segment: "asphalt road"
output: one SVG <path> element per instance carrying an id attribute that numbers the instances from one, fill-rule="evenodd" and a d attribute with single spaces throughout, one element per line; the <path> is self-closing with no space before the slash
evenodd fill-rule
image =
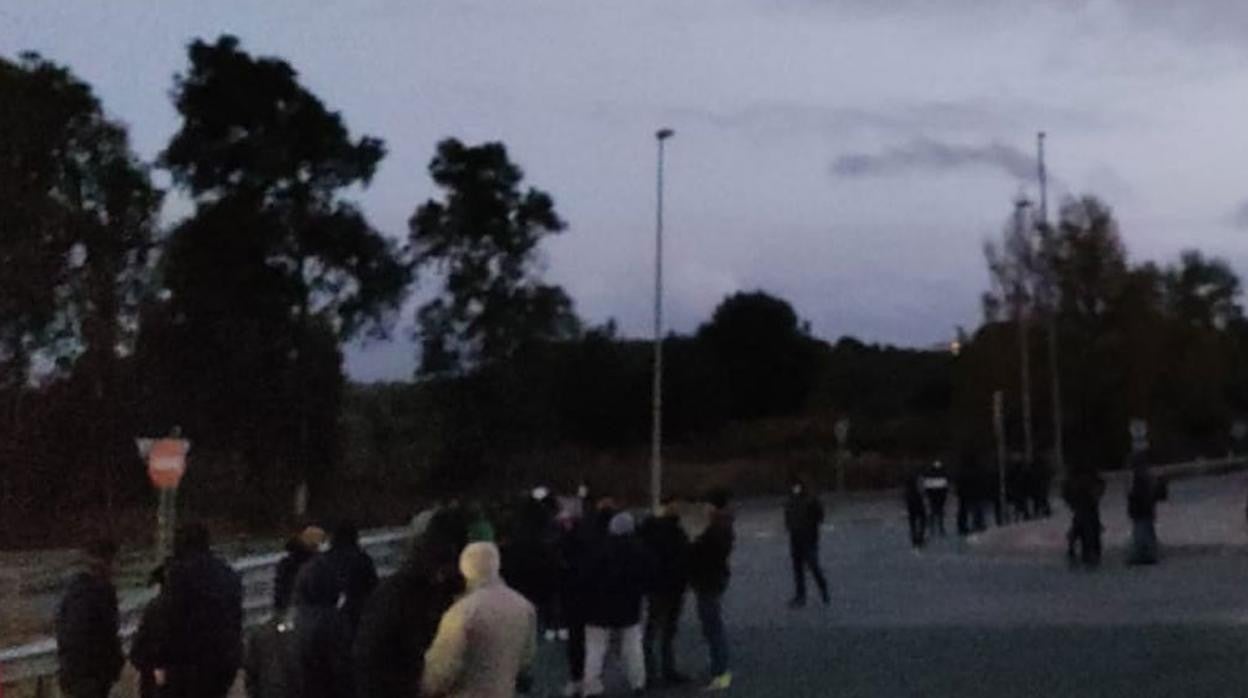
<path id="1" fill-rule="evenodd" d="M 725 603 L 736 680 L 731 696 L 1226 696 L 1248 694 L 1248 555 L 1241 548 L 1175 550 L 1157 567 L 1129 568 L 1113 555 L 1097 571 L 1071 570 L 1059 555 L 990 555 L 950 535 L 916 556 L 909 548 L 903 521 L 896 515 L 839 520 L 825 531 L 820 549 L 833 588 L 830 606 L 815 603 L 795 612 L 784 605 L 793 591 L 778 510 L 759 507 L 740 515 L 732 585 Z M 680 653 L 687 672 L 705 675 L 705 653 L 692 608 L 686 607 Z M 542 692 L 553 695 L 565 678 L 560 645 L 546 645 L 539 675 Z M 655 695 L 695 695 L 696 689 L 661 691 Z M 626 693 L 618 670 L 609 688 Z"/>

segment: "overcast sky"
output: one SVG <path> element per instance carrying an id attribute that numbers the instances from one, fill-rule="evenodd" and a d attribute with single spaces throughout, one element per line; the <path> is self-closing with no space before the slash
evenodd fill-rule
<path id="1" fill-rule="evenodd" d="M 1035 131 L 1046 129 L 1055 195 L 1095 192 L 1115 207 L 1132 258 L 1167 261 L 1192 245 L 1227 258 L 1243 273 L 1248 260 L 1248 6 L 1235 1 L 1081 0 L 975 2 L 970 0 L 632 0 L 617 2 L 355 0 L 335 3 L 171 0 L 0 0 L 0 55 L 31 49 L 68 66 L 94 86 L 110 113 L 127 124 L 142 156 L 153 158 L 178 126 L 167 94 L 191 39 L 233 33 L 250 53 L 283 56 L 330 107 L 341 111 L 353 133 L 381 136 L 390 150 L 372 187 L 359 196 L 375 226 L 399 238 L 414 207 L 434 194 L 426 169 L 437 140 L 450 135 L 470 143 L 501 139 L 534 185 L 551 192 L 570 229 L 546 247 L 547 274 L 570 291 L 582 316 L 595 324 L 614 317 L 628 336 L 651 332 L 656 127 L 675 128 L 667 159 L 667 313 L 671 330 L 691 332 L 728 292 L 761 288 L 789 299 L 818 335 L 919 346 L 950 339 L 955 325 L 975 326 L 985 279 L 981 242 L 998 232 L 1020 187 L 1031 193 Z M 409 311 L 393 341 L 349 350 L 348 371 L 357 379 L 406 378 L 416 363 Z"/>

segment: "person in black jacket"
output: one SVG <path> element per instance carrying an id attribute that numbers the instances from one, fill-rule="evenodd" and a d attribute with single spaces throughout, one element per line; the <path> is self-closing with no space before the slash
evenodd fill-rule
<path id="1" fill-rule="evenodd" d="M 158 688 L 156 684 L 155 671 L 159 666 L 158 653 L 167 636 L 167 599 L 163 592 L 166 576 L 165 565 L 160 565 L 149 575 L 148 586 L 156 588 L 157 593 L 144 609 L 137 631 L 131 642 L 129 659 L 139 674 L 139 688 L 140 698 L 158 698 Z"/>
<path id="2" fill-rule="evenodd" d="M 904 486 L 904 494 L 912 546 L 917 550 L 925 544 L 927 516 L 920 479 L 916 474 L 906 478 Z M 958 523 L 960 533 L 966 533 L 968 529 L 966 525 L 966 501 L 967 497 L 964 491 L 959 487 L 959 500 Z"/>
<path id="3" fill-rule="evenodd" d="M 332 605 L 339 606 L 346 623 L 349 641 L 353 637 L 365 602 L 377 585 L 379 580 L 374 563 L 367 553 L 360 547 L 358 530 L 352 522 L 344 522 L 333 531 L 330 550 L 306 564 L 296 578 L 296 594 L 302 588 L 307 596 L 319 599 L 317 603 L 333 598 Z"/>
<path id="4" fill-rule="evenodd" d="M 566 648 L 569 679 L 563 693 L 569 696 L 581 694 L 584 674 L 586 641 L 584 570 L 592 558 L 591 553 L 599 548 L 606 536 L 609 522 L 617 512 L 614 500 L 609 494 L 593 494 L 583 484 L 578 492 L 581 503 L 581 515 L 564 534 L 559 547 L 562 565 L 560 587 L 563 618 L 568 631 L 568 640 Z"/>
<path id="5" fill-rule="evenodd" d="M 795 596 L 789 603 L 790 608 L 804 607 L 806 600 L 806 571 L 809 567 L 813 575 L 823 601 L 826 606 L 830 601 L 827 582 L 819 561 L 819 531 L 824 519 L 824 509 L 818 498 L 808 491 L 801 479 L 796 479 L 793 484 L 790 497 L 785 510 L 785 522 L 790 540 L 790 550 L 795 586 Z"/>
<path id="6" fill-rule="evenodd" d="M 459 557 L 467 542 L 467 520 L 458 509 L 442 509 L 432 516 L 424 533 L 413 542 L 412 550 L 397 573 L 380 583 L 365 605 L 353 647 L 357 698 L 408 698 L 419 695 L 424 657 L 436 634 L 442 616 L 464 589 L 464 582 L 458 570 Z"/>
<path id="7" fill-rule="evenodd" d="M 677 508 L 680 501 L 678 497 L 667 497 L 657 513 L 642 524 L 639 535 L 650 551 L 656 565 L 653 591 L 649 595 L 648 614 L 644 637 L 647 676 L 653 680 L 659 677 L 671 684 L 684 684 L 688 679 L 677 670 L 675 658 L 675 640 L 688 583 L 690 541 L 682 526 Z"/>
<path id="8" fill-rule="evenodd" d="M 538 498 L 534 496 L 520 502 L 514 523 L 499 541 L 503 577 L 508 586 L 526 598 L 538 610 L 540 630 L 546 631 L 548 639 L 555 639 L 558 623 L 554 613 L 559 587 L 560 563 L 557 538 L 553 534 L 553 519 L 544 500 L 549 497 Z"/>
<path id="9" fill-rule="evenodd" d="M 631 514 L 621 513 L 614 516 L 609 523 L 609 535 L 598 550 L 591 552 L 591 557 L 582 571 L 585 597 L 586 646 L 583 693 L 587 697 L 603 694 L 602 671 L 611 636 L 618 634 L 628 680 L 633 691 L 643 691 L 647 682 L 641 622 L 643 598 L 653 585 L 653 563 L 649 551 L 635 535 L 635 523 Z"/>
<path id="10" fill-rule="evenodd" d="M 116 590 L 113 584 L 117 546 L 110 541 L 98 541 L 85 548 L 86 570 L 72 579 L 59 606 L 55 623 L 59 669 L 59 682 L 63 693 L 71 698 L 106 698 L 119 677 L 125 662 L 119 638 L 119 614 Z"/>
<path id="11" fill-rule="evenodd" d="M 277 564 L 274 583 L 274 600 L 273 604 L 275 616 L 282 616 L 289 608 L 293 596 L 295 581 L 303 566 L 317 555 L 326 538 L 324 530 L 315 526 L 308 526 L 296 536 L 292 537 L 287 543 L 285 548 L 287 553 Z"/>
<path id="12" fill-rule="evenodd" d="M 694 542 L 691 551 L 690 585 L 695 591 L 702 630 L 709 647 L 712 679 L 706 690 L 720 691 L 729 689 L 733 680 L 729 667 L 729 655 L 722 613 L 722 599 L 729 585 L 730 575 L 729 561 L 735 540 L 732 515 L 728 508 L 729 496 L 725 490 L 715 490 L 707 496 L 708 527 Z"/>
<path id="13" fill-rule="evenodd" d="M 162 698 L 224 698 L 234 682 L 242 661 L 243 590 L 240 577 L 230 566 L 212 553 L 209 533 L 203 525 L 193 523 L 181 527 L 175 535 L 174 554 L 166 568 L 165 639 L 157 654 L 156 680 Z"/>
<path id="14" fill-rule="evenodd" d="M 1128 493 L 1128 515 L 1132 522 L 1132 536 L 1128 563 L 1133 565 L 1144 564 L 1155 564 L 1158 560 L 1158 543 L 1155 528 L 1156 506 L 1161 497 L 1162 489 L 1145 464 L 1137 463 L 1134 468 L 1131 484 Z"/>

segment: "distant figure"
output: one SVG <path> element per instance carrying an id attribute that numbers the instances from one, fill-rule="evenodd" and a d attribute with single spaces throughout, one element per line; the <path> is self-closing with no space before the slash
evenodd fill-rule
<path id="1" fill-rule="evenodd" d="M 455 509 L 441 509 L 431 517 L 422 535 L 414 539 L 411 551 L 396 574 L 382 581 L 366 603 L 353 646 L 356 694 L 358 698 L 407 698 L 419 695 L 425 655 L 432 643 L 442 617 L 463 590 L 464 583 L 458 568 L 459 557 L 467 542 L 467 525 L 462 513 Z"/>
<path id="2" fill-rule="evenodd" d="M 553 516 L 546 502 L 550 498 L 543 488 L 537 488 L 532 495 L 520 502 L 516 518 L 507 536 L 499 543 L 502 560 L 502 574 L 509 587 L 520 593 L 538 609 L 539 625 L 545 632 L 548 640 L 556 640 L 559 625 L 556 610 L 561 562 L 559 558 L 558 541 Z"/>
<path id="3" fill-rule="evenodd" d="M 480 502 L 471 502 L 466 508 L 468 519 L 468 534 L 470 542 L 494 542 L 496 538 L 496 531 Z"/>
<path id="4" fill-rule="evenodd" d="M 1162 488 L 1152 474 L 1147 466 L 1141 463 L 1135 466 L 1127 497 L 1128 515 L 1132 522 L 1131 552 L 1128 557 L 1128 564 L 1155 564 L 1158 560 L 1158 543 L 1155 530 L 1156 504 L 1162 497 Z"/>
<path id="5" fill-rule="evenodd" d="M 904 496 L 912 545 L 916 550 L 921 548 L 925 545 L 927 515 L 921 483 L 921 479 L 917 474 L 906 478 L 904 488 Z M 959 526 L 961 531 L 965 502 L 963 493 L 959 490 Z"/>
<path id="6" fill-rule="evenodd" d="M 668 684 L 677 685 L 687 683 L 688 678 L 678 670 L 675 657 L 675 642 L 689 579 L 689 561 L 690 541 L 681 523 L 677 507 L 680 502 L 678 497 L 669 496 L 663 501 L 659 510 L 642 524 L 639 535 L 652 554 L 656 565 L 653 589 L 648 598 L 648 611 L 644 637 L 647 676 L 653 681 L 661 677 Z"/>
<path id="7" fill-rule="evenodd" d="M 500 577 L 500 553 L 493 543 L 480 542 L 467 545 L 460 558 L 460 569 L 469 592 L 451 607 L 442 618 L 432 645 L 425 655 L 421 695 L 460 698 L 509 698 L 515 695 L 518 683 L 531 665 L 536 655 L 537 630 L 536 609 L 519 594 L 507 587 Z"/>
<path id="8" fill-rule="evenodd" d="M 131 642 L 129 658 L 139 675 L 139 690 L 140 698 L 157 698 L 159 694 L 155 672 L 160 667 L 159 652 L 168 635 L 167 620 L 166 568 L 162 564 L 152 571 L 148 579 L 148 586 L 156 588 L 157 594 L 147 605 L 142 614 L 138 628 Z"/>
<path id="9" fill-rule="evenodd" d="M 944 513 L 949 487 L 949 480 L 941 461 L 936 460 L 925 474 L 923 480 L 923 488 L 929 504 L 929 525 L 932 532 L 942 536 L 946 534 L 945 528 Z"/>
<path id="10" fill-rule="evenodd" d="M 1072 563 L 1078 560 L 1091 567 L 1099 564 L 1102 552 L 1102 533 L 1103 529 L 1099 515 L 1099 502 L 1105 491 L 1105 481 L 1095 472 L 1083 472 L 1070 475 L 1063 487 L 1063 495 L 1072 513 L 1071 526 L 1067 535 L 1067 556 Z"/>
<path id="11" fill-rule="evenodd" d="M 561 598 L 564 621 L 568 631 L 568 639 L 566 648 L 569 678 L 563 692 L 567 696 L 580 695 L 585 668 L 586 595 L 583 571 L 595 550 L 599 549 L 606 537 L 609 522 L 617 512 L 614 499 L 608 494 L 592 494 L 584 484 L 578 494 L 582 502 L 582 515 L 564 535 L 560 546 L 563 569 L 561 583 Z"/>
<path id="12" fill-rule="evenodd" d="M 830 601 L 827 582 L 819 561 L 819 531 L 824 519 L 824 509 L 818 498 L 808 491 L 801 479 L 795 479 L 791 488 L 791 493 L 785 511 L 785 523 L 789 536 L 791 560 L 796 594 L 789 603 L 789 608 L 800 608 L 806 604 L 806 569 L 810 570 L 818 587 L 822 601 L 826 606 Z"/>
<path id="13" fill-rule="evenodd" d="M 602 674 L 606 655 L 613 636 L 618 639 L 628 681 L 632 690 L 638 692 L 645 689 L 647 679 L 643 646 L 642 614 L 645 595 L 653 586 L 653 559 L 644 544 L 634 535 L 635 523 L 631 513 L 618 513 L 609 522 L 608 536 L 598 550 L 592 552 L 582 571 L 585 592 L 586 654 L 582 693 L 587 698 L 603 694 Z"/>
<path id="14" fill-rule="evenodd" d="M 728 507 L 728 492 L 717 489 L 707 497 L 707 507 L 710 524 L 693 544 L 690 556 L 690 581 L 697 598 L 698 611 L 703 633 L 709 647 L 711 680 L 706 689 L 711 692 L 730 689 L 733 677 L 729 667 L 729 653 L 722 613 L 722 600 L 730 581 L 729 561 L 735 541 L 732 515 Z"/>
<path id="15" fill-rule="evenodd" d="M 212 553 L 209 532 L 203 525 L 192 523 L 181 527 L 175 536 L 174 553 L 167 567 L 166 641 L 158 652 L 159 669 L 155 672 L 161 698 L 224 698 L 234 682 L 242 661 L 243 590 L 239 575 L 226 563 Z"/>
<path id="16" fill-rule="evenodd" d="M 274 585 L 274 615 L 284 615 L 290 606 L 298 573 L 304 565 L 315 557 L 326 540 L 325 530 L 315 526 L 309 526 L 288 541 L 285 547 L 286 555 L 277 563 Z"/>
<path id="17" fill-rule="evenodd" d="M 110 541 L 98 541 L 84 548 L 85 570 L 72 579 L 60 603 L 55 623 L 59 669 L 58 678 L 62 693 L 71 698 L 106 698 L 119 678 L 125 662 L 119 638 L 119 616 L 117 596 L 113 582 L 118 547 Z"/>

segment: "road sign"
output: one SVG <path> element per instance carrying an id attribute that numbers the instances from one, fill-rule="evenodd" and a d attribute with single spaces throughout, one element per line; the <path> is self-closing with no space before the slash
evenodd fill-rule
<path id="1" fill-rule="evenodd" d="M 186 455 L 189 451 L 190 442 L 184 439 L 173 438 L 155 439 L 145 439 L 141 438 L 136 440 L 140 454 L 147 460 L 149 478 L 157 489 L 173 489 L 177 487 L 186 470 Z"/>

